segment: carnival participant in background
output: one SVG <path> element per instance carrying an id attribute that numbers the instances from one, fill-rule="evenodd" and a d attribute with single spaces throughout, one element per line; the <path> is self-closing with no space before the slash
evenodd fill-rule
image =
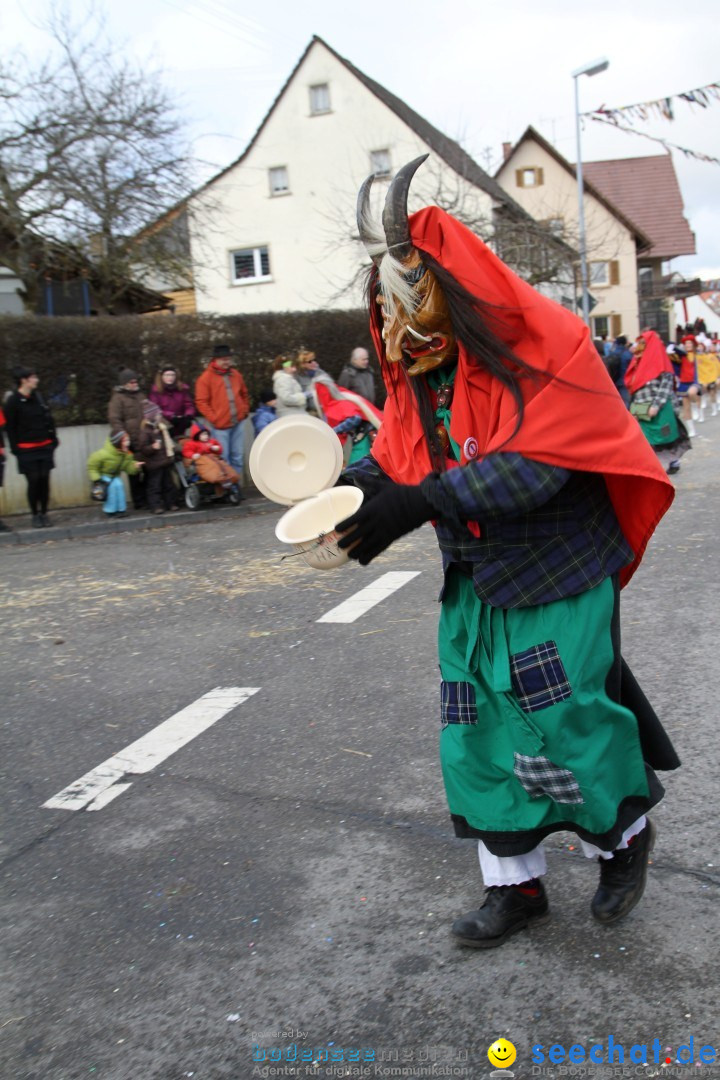
<path id="1" fill-rule="evenodd" d="M 382 421 L 382 412 L 375 406 L 361 395 L 335 383 L 329 380 L 316 382 L 313 386 L 315 409 L 318 415 L 333 427 L 343 446 L 343 456 L 345 465 L 351 465 L 369 453 Z"/>
<path id="2" fill-rule="evenodd" d="M 677 380 L 677 392 L 681 399 L 682 405 L 681 418 L 690 436 L 695 437 L 696 431 L 694 426 L 695 422 L 702 422 L 702 415 L 700 407 L 700 388 L 698 377 L 695 350 L 696 341 L 693 335 L 685 335 L 682 340 L 682 345 L 676 348 L 672 356 L 672 360 Z"/>
<path id="3" fill-rule="evenodd" d="M 698 335 L 698 349 L 696 353 L 697 372 L 698 382 L 701 388 L 700 417 L 704 418 L 704 411 L 708 408 L 712 417 L 717 416 L 717 389 L 720 378 L 720 362 L 710 340 L 704 335 Z"/>
<path id="4" fill-rule="evenodd" d="M 675 378 L 672 364 L 666 348 L 655 331 L 646 331 L 637 338 L 632 358 L 625 374 L 625 383 L 630 396 L 630 411 L 640 423 L 643 433 L 668 473 L 676 473 L 680 467 L 680 458 L 690 447 L 687 431 L 675 415 L 674 404 L 675 393 L 674 388 Z"/>
<path id="5" fill-rule="evenodd" d="M 626 916 L 642 896 L 655 828 L 645 814 L 664 794 L 653 768 L 674 768 L 679 764 L 667 737 L 620 655 L 619 587 L 627 584 L 641 559 L 649 538 L 673 499 L 673 486 L 620 398 L 580 319 L 523 283 L 474 233 L 444 211 L 430 206 L 407 218 L 407 192 L 421 157 L 398 171 L 388 190 L 381 228 L 369 211 L 370 177 L 361 188 L 357 224 L 375 265 L 369 283 L 371 329 L 388 392 L 382 426 L 370 455 L 340 476 L 366 491 L 361 509 L 337 526 L 350 556 L 365 566 L 401 536 L 434 518 L 445 571 L 439 633 L 441 692 L 440 756 L 449 806 L 457 836 L 476 838 L 486 889 L 484 904 L 456 921 L 452 932 L 462 945 L 483 948 L 499 945 L 515 932 L 548 919 L 543 838 L 559 830 L 576 832 L 586 854 L 600 859 L 600 881 L 590 906 L 595 919 L 606 924 Z"/>
<path id="6" fill-rule="evenodd" d="M 55 423 L 49 408 L 38 390 L 39 377 L 32 367 L 20 366 L 14 368 L 12 373 L 17 386 L 4 402 L 6 430 L 11 450 L 16 459 L 18 472 L 25 476 L 27 484 L 27 497 L 32 517 L 32 525 L 36 528 L 50 527 L 51 523 L 47 513 L 50 495 L 50 473 L 54 466 L 54 452 L 58 445 Z"/>

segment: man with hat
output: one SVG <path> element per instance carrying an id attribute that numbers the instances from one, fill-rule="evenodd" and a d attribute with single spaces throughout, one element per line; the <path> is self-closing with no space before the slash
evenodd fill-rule
<path id="1" fill-rule="evenodd" d="M 212 436 L 222 445 L 224 458 L 242 477 L 243 473 L 243 423 L 249 413 L 249 395 L 244 379 L 233 363 L 233 352 L 227 344 L 218 344 L 213 347 L 211 361 L 195 383 L 195 401 L 198 412 L 206 419 L 212 430 Z"/>

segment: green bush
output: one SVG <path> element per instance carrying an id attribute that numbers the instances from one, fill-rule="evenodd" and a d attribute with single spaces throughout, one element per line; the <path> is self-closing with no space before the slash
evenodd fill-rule
<path id="1" fill-rule="evenodd" d="M 356 345 L 367 348 L 373 360 L 378 390 L 382 388 L 364 310 L 250 314 L 241 316 L 132 316 L 66 317 L 0 316 L 0 371 L 3 394 L 14 386 L 11 371 L 16 364 L 34 367 L 40 377 L 40 390 L 51 404 L 57 424 L 67 425 L 105 422 L 108 402 L 121 368 L 130 367 L 138 372 L 143 388 L 149 389 L 161 364 L 170 362 L 179 369 L 181 380 L 192 385 L 209 360 L 212 344 L 228 343 L 235 352 L 254 404 L 260 391 L 271 386 L 272 362 L 276 355 L 304 346 L 314 351 L 320 366 L 335 378 Z"/>

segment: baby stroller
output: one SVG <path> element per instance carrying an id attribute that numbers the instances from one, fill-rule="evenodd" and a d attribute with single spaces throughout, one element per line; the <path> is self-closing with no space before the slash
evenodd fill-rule
<path id="1" fill-rule="evenodd" d="M 219 494 L 214 484 L 205 482 L 199 477 L 192 460 L 183 459 L 180 455 L 176 453 L 175 467 L 180 486 L 184 494 L 184 501 L 187 508 L 194 511 L 198 509 L 203 503 L 227 502 L 237 506 L 242 500 L 242 495 L 237 485 L 233 485 Z"/>

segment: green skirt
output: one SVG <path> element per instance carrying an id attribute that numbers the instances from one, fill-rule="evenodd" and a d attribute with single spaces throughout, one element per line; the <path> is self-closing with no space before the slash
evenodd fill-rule
<path id="1" fill-rule="evenodd" d="M 583 594 L 530 608 L 492 609 L 477 597 L 470 578 L 450 571 L 443 599 L 439 631 L 439 656 L 442 681 L 440 755 L 448 805 L 459 835 L 481 837 L 496 855 L 515 855 L 531 850 L 546 834 L 567 829 L 608 851 L 614 849 L 625 828 L 660 799 L 664 789 L 643 759 L 636 716 L 608 695 L 609 674 L 620 666 L 611 630 L 616 599 L 611 578 Z"/>
<path id="2" fill-rule="evenodd" d="M 653 447 L 661 447 L 675 444 L 680 437 L 680 432 L 672 403 L 668 401 L 663 404 L 657 415 L 652 419 L 640 421 L 640 426 L 648 441 Z"/>

